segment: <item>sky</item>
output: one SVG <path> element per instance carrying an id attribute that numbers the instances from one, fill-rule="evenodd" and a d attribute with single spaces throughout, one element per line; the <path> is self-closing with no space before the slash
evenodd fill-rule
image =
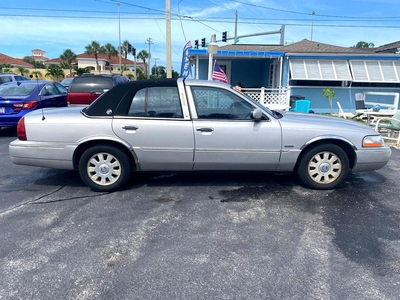
<path id="1" fill-rule="evenodd" d="M 172 66 L 175 71 L 180 72 L 183 46 L 190 40 L 193 46 L 195 40 L 199 40 L 200 45 L 203 38 L 208 42 L 214 33 L 220 46 L 232 44 L 233 40 L 222 42 L 222 32 L 227 32 L 228 38 L 233 38 L 235 31 L 235 18 L 237 13 L 237 36 L 264 33 L 271 33 L 251 37 L 239 38 L 238 44 L 279 44 L 281 36 L 275 33 L 285 24 L 284 42 L 290 44 L 305 39 L 345 47 L 355 46 L 360 40 L 379 46 L 400 40 L 400 0 L 313 0 L 303 1 L 287 0 L 169 0 L 171 11 L 171 44 Z M 152 59 L 151 64 L 166 66 L 166 0 L 150 0 L 146 1 L 132 0 L 70 0 L 66 1 L 42 0 L 19 0 L 7 1 L 1 0 L 0 5 L 0 53 L 17 58 L 31 55 L 33 49 L 42 49 L 48 58 L 58 58 L 66 49 L 70 49 L 76 54 L 84 53 L 86 46 L 95 40 L 102 45 L 110 43 L 117 47 L 120 41 L 128 40 L 137 49 L 137 53 L 142 50 L 150 51 Z"/>

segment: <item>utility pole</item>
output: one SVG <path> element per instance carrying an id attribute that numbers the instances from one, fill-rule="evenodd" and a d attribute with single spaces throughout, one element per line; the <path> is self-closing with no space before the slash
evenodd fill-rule
<path id="1" fill-rule="evenodd" d="M 170 6 L 170 0 L 166 0 L 166 72 L 167 78 L 172 78 L 172 65 L 171 46 L 171 25 Z"/>
<path id="2" fill-rule="evenodd" d="M 123 72 L 122 70 L 121 55 L 122 57 L 121 50 L 121 35 L 120 18 L 120 2 L 117 2 L 118 10 L 118 15 L 119 31 L 119 45 L 118 47 L 119 51 L 118 49 L 119 55 L 119 65 L 121 76 Z"/>
<path id="3" fill-rule="evenodd" d="M 312 17 L 311 32 L 311 41 L 313 41 L 313 30 L 314 16 L 316 13 L 316 12 L 314 9 L 312 13 Z"/>
<path id="4" fill-rule="evenodd" d="M 234 39 L 234 44 L 238 43 L 237 42 L 237 29 L 238 13 L 236 9 L 235 20 L 235 24 Z"/>
<path id="5" fill-rule="evenodd" d="M 154 64 L 155 76 L 158 77 L 158 72 L 157 65 L 156 61 L 160 59 L 158 58 L 154 58 L 153 61 L 154 59 Z"/>
<path id="6" fill-rule="evenodd" d="M 150 61 L 151 59 L 151 52 L 150 50 L 151 44 L 155 44 L 151 41 L 153 40 L 149 37 L 146 41 L 146 44 L 150 45 L 148 47 L 149 50 L 148 51 L 149 56 L 148 59 L 149 64 L 148 65 L 148 78 L 150 78 L 151 68 L 150 64 L 151 65 Z"/>

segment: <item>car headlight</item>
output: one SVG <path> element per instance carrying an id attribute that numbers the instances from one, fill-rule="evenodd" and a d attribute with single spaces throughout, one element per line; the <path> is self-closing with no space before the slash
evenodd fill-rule
<path id="1" fill-rule="evenodd" d="M 372 136 L 365 136 L 363 140 L 363 147 L 380 147 L 384 145 L 384 141 L 382 136 L 380 135 L 374 135 Z"/>

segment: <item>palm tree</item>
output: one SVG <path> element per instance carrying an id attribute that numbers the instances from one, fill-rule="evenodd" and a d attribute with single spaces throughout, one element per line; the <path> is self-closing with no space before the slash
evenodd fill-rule
<path id="1" fill-rule="evenodd" d="M 51 64 L 47 67 L 47 71 L 45 75 L 46 77 L 49 76 L 50 76 L 54 79 L 55 77 L 55 81 L 59 81 L 59 77 L 63 78 L 64 76 L 64 72 L 62 68 L 57 64 Z"/>
<path id="2" fill-rule="evenodd" d="M 42 73 L 39 71 L 32 71 L 31 76 L 32 74 L 32 77 L 36 79 L 41 78 L 42 78 Z"/>
<path id="3" fill-rule="evenodd" d="M 75 67 L 74 72 L 75 75 L 79 76 L 86 73 L 90 73 L 90 69 L 88 67 L 82 68 Z"/>
<path id="4" fill-rule="evenodd" d="M 149 58 L 149 55 L 147 51 L 146 50 L 142 50 L 137 54 L 137 58 L 142 60 L 144 64 L 145 68 L 145 76 L 147 79 L 147 72 L 146 59 Z"/>
<path id="5" fill-rule="evenodd" d="M 130 44 L 128 40 L 124 40 L 126 41 L 123 41 L 121 48 L 121 52 L 124 58 L 124 68 L 122 69 L 125 69 L 126 65 L 126 61 L 128 53 L 128 47 Z"/>
<path id="6" fill-rule="evenodd" d="M 84 48 L 86 49 L 85 54 L 90 54 L 88 55 L 94 54 L 94 55 L 96 62 L 97 69 L 99 72 L 99 74 L 101 70 L 100 70 L 98 62 L 98 54 L 104 54 L 104 48 L 100 46 L 99 42 L 93 41 L 88 45 Z"/>
<path id="7" fill-rule="evenodd" d="M 21 76 L 27 76 L 25 75 L 29 74 L 29 70 L 22 66 L 18 66 L 17 68 L 19 73 L 20 73 Z"/>
<path id="8" fill-rule="evenodd" d="M 10 71 L 12 67 L 12 65 L 7 63 L 0 65 L 0 71 L 5 73 L 10 72 Z"/>
<path id="9" fill-rule="evenodd" d="M 111 56 L 116 56 L 118 55 L 118 51 L 117 50 L 111 43 L 108 43 L 103 46 L 105 54 L 107 54 L 109 62 L 111 61 Z M 110 74 L 112 70 L 111 69 L 111 63 L 110 66 Z"/>
<path id="10" fill-rule="evenodd" d="M 67 64 L 69 68 L 69 74 L 72 75 L 72 68 L 73 70 L 72 64 L 76 61 L 77 57 L 77 55 L 70 49 L 66 49 L 60 56 L 60 58 L 63 62 Z"/>

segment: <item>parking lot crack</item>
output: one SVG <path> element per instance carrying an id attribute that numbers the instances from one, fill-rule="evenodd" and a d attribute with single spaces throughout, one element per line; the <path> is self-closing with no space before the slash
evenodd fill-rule
<path id="1" fill-rule="evenodd" d="M 85 198 L 96 197 L 109 194 L 110 193 L 105 193 L 90 195 L 84 195 L 73 197 L 61 198 L 53 200 L 45 201 L 39 201 L 45 198 L 55 194 L 61 190 L 66 186 L 64 185 L 50 192 L 40 196 L 34 199 L 23 202 L 11 207 L 1 210 L 0 211 L 0 215 L 4 214 L 28 205 L 37 205 L 53 203 L 63 201 L 73 200 L 78 199 Z"/>

